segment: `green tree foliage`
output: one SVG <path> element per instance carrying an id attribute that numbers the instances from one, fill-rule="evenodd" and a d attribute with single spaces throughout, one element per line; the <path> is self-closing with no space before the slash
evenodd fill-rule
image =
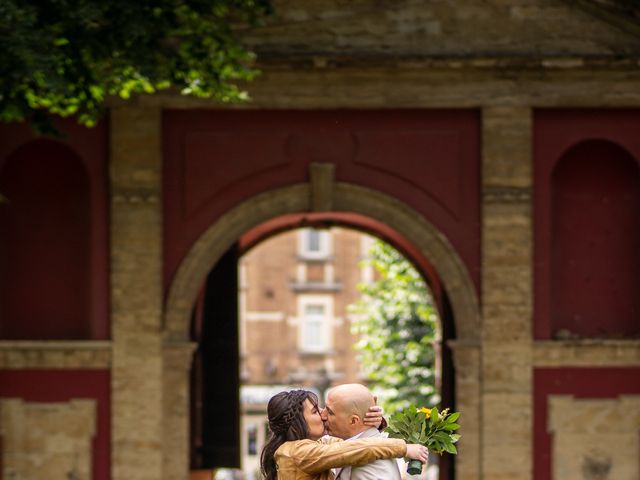
<path id="1" fill-rule="evenodd" d="M 351 310 L 359 314 L 353 325 L 353 332 L 361 336 L 355 347 L 360 354 L 360 359 L 372 388 L 382 393 L 381 403 L 389 414 L 405 409 L 411 405 L 430 406 L 440 401 L 435 388 L 435 358 L 433 346 L 437 333 L 437 314 L 430 294 L 423 279 L 413 266 L 396 250 L 384 242 L 376 240 L 370 252 L 371 261 L 378 278 L 371 284 L 363 284 L 358 287 L 363 294 L 362 299 Z"/>
<path id="2" fill-rule="evenodd" d="M 126 99 L 133 93 L 151 93 L 172 87 L 184 94 L 226 101 L 242 100 L 245 95 L 235 82 L 252 79 L 257 72 L 250 67 L 252 56 L 240 43 L 234 34 L 234 27 L 254 24 L 272 10 L 268 0 L 0 0 L 0 64 L 2 68 L 0 79 L 0 121 L 15 121 L 27 118 L 41 126 L 46 123 L 47 112 L 63 116 L 77 115 L 80 122 L 86 125 L 93 125 L 100 114 L 105 97 L 116 95 Z"/>

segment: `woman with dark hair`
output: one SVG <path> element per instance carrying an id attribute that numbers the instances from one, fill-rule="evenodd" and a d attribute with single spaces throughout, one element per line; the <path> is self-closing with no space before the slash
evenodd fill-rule
<path id="1" fill-rule="evenodd" d="M 270 399 L 267 410 L 271 434 L 262 452 L 261 459 L 262 472 L 265 480 L 330 480 L 334 478 L 332 468 L 350 465 L 363 465 L 379 459 L 406 457 L 424 462 L 428 461 L 428 453 L 426 447 L 416 444 L 406 444 L 402 439 L 370 438 L 345 442 L 331 437 L 322 439 L 325 429 L 319 410 L 317 397 L 314 393 L 304 390 L 292 390 L 278 393 Z"/>

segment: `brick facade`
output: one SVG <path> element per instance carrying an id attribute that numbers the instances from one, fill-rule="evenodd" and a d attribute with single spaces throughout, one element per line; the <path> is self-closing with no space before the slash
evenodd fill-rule
<path id="1" fill-rule="evenodd" d="M 301 230 L 285 233 L 266 241 L 244 255 L 240 264 L 241 278 L 241 353 L 243 361 L 241 372 L 243 383 L 250 385 L 291 384 L 317 388 L 325 379 L 319 376 L 315 385 L 312 380 L 315 375 L 327 375 L 332 384 L 363 381 L 352 346 L 356 339 L 351 332 L 350 314 L 347 308 L 360 297 L 355 285 L 362 281 L 358 262 L 364 258 L 366 237 L 354 231 L 340 228 L 318 232 L 328 241 L 327 251 L 315 257 L 305 256 L 301 248 L 308 230 Z M 323 309 L 325 325 L 319 326 L 324 336 L 317 345 L 307 343 L 312 339 L 303 337 L 305 308 L 317 307 Z M 315 329 L 309 335 L 316 333 Z"/>

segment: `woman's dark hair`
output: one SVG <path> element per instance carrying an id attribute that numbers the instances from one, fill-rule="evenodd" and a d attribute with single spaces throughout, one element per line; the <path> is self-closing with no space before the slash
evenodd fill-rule
<path id="1" fill-rule="evenodd" d="M 316 408 L 318 404 L 318 397 L 312 392 L 302 389 L 280 392 L 270 399 L 267 409 L 269 429 L 269 436 L 261 454 L 261 469 L 265 480 L 277 480 L 277 470 L 274 456 L 277 449 L 284 443 L 288 441 L 308 439 L 308 427 L 304 417 L 304 402 L 307 398 Z"/>

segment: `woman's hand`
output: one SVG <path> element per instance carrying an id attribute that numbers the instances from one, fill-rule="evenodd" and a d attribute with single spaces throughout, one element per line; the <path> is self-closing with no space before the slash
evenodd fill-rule
<path id="1" fill-rule="evenodd" d="M 368 410 L 363 419 L 363 424 L 368 426 L 377 428 L 378 429 L 383 422 L 383 408 L 376 405 L 372 405 Z"/>
<path id="2" fill-rule="evenodd" d="M 428 450 L 425 446 L 418 444 L 407 444 L 406 458 L 407 457 L 414 460 L 418 460 L 426 464 L 428 461 Z"/>

